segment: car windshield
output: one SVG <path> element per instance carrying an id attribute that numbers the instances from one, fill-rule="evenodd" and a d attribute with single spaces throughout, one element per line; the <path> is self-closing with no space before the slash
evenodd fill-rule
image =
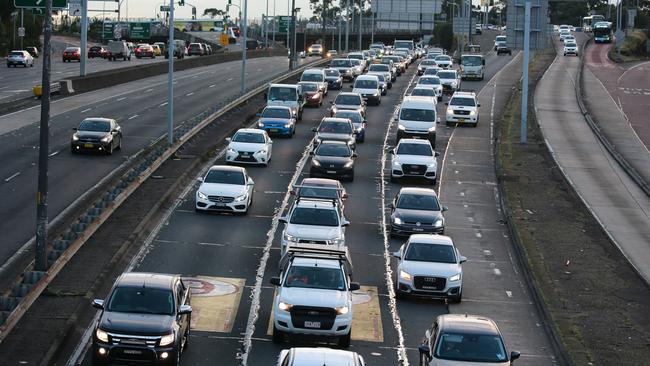
<path id="1" fill-rule="evenodd" d="M 136 313 L 148 314 L 173 315 L 174 307 L 174 297 L 172 291 L 168 290 L 142 287 L 117 287 L 113 292 L 107 304 L 106 310 L 113 312 Z"/>
<path id="2" fill-rule="evenodd" d="M 436 113 L 434 109 L 422 109 L 406 108 L 402 108 L 400 112 L 400 119 L 403 120 L 410 121 L 431 122 L 435 122 L 436 117 Z"/>
<path id="3" fill-rule="evenodd" d="M 377 81 L 371 80 L 357 80 L 355 83 L 354 88 L 365 89 L 376 89 L 377 87 Z"/>
<path id="4" fill-rule="evenodd" d="M 357 59 L 352 59 L 350 60 L 352 65 L 357 66 L 359 66 L 361 63 L 361 61 Z"/>
<path id="5" fill-rule="evenodd" d="M 565 46 L 568 47 L 576 47 L 576 43 L 566 43 Z"/>
<path id="6" fill-rule="evenodd" d="M 390 72 L 389 67 L 388 65 L 380 64 L 374 64 L 370 66 L 368 71 L 371 72 L 373 71 L 378 72 L 376 71 L 383 72 Z"/>
<path id="7" fill-rule="evenodd" d="M 330 209 L 326 209 L 311 207 L 297 207 L 293 212 L 290 221 L 291 224 L 304 225 L 327 226 L 335 227 L 339 225 L 339 221 L 336 209 L 333 207 Z"/>
<path id="8" fill-rule="evenodd" d="M 498 47 L 506 47 L 507 43 L 506 45 L 506 41 L 498 41 L 497 44 Z"/>
<path id="9" fill-rule="evenodd" d="M 268 100 L 273 101 L 297 101 L 297 96 L 296 89 L 287 87 L 272 87 L 269 91 Z"/>
<path id="10" fill-rule="evenodd" d="M 338 95 L 335 100 L 335 104 L 342 105 L 361 105 L 361 97 L 357 95 L 351 95 L 347 94 L 349 95 Z"/>
<path id="11" fill-rule="evenodd" d="M 450 107 L 451 106 L 476 106 L 476 104 L 474 98 L 463 98 L 455 97 L 457 98 L 452 98 L 449 102 Z"/>
<path id="12" fill-rule="evenodd" d="M 322 74 L 314 73 L 304 73 L 301 78 L 301 81 L 323 81 L 323 77 L 324 78 Z"/>
<path id="13" fill-rule="evenodd" d="M 425 69 L 424 75 L 431 75 L 435 76 L 437 75 L 439 70 L 437 68 L 433 67 L 430 67 Z"/>
<path id="14" fill-rule="evenodd" d="M 359 123 L 363 122 L 363 119 L 360 113 L 351 111 L 339 111 L 335 114 L 334 118 L 344 118 L 349 119 L 354 123 Z"/>
<path id="15" fill-rule="evenodd" d="M 422 77 L 418 80 L 418 84 L 429 85 L 437 85 L 441 84 L 440 79 L 440 78 L 436 76 L 431 76 L 433 77 Z"/>
<path id="16" fill-rule="evenodd" d="M 423 194 L 422 195 L 414 194 L 402 194 L 399 198 L 396 207 L 400 209 L 418 210 L 435 211 L 440 211 L 440 207 L 436 196 Z"/>
<path id="17" fill-rule="evenodd" d="M 210 170 L 203 180 L 204 183 L 228 184 L 237 185 L 244 185 L 245 181 L 243 173 L 239 171 L 233 170 L 223 170 L 213 169 L 215 170 Z"/>
<path id="18" fill-rule="evenodd" d="M 506 41 L 506 37 L 504 36 L 497 36 L 495 40 L 497 42 L 504 42 Z"/>
<path id="19" fill-rule="evenodd" d="M 449 56 L 445 55 L 439 55 L 435 57 L 435 61 L 439 62 L 440 61 L 451 61 L 451 58 Z"/>
<path id="20" fill-rule="evenodd" d="M 294 265 L 290 268 L 286 277 L 284 287 L 291 287 L 310 288 L 343 291 L 345 290 L 345 283 L 341 269 L 337 268 L 297 266 Z"/>
<path id="21" fill-rule="evenodd" d="M 454 333 L 442 333 L 436 346 L 435 353 L 435 358 L 449 360 L 471 362 L 506 362 L 508 359 L 503 342 L 500 336 L 496 335 L 470 334 Z"/>
<path id="22" fill-rule="evenodd" d="M 325 143 L 319 145 L 315 152 L 315 155 L 320 156 L 346 157 L 351 157 L 352 153 L 349 147 L 345 144 L 329 144 Z"/>
<path id="23" fill-rule="evenodd" d="M 435 96 L 435 92 L 433 89 L 425 88 L 414 88 L 411 94 L 413 96 L 426 96 L 433 97 Z"/>
<path id="24" fill-rule="evenodd" d="M 81 131 L 102 132 L 110 132 L 110 122 L 106 121 L 92 120 L 83 120 L 77 129 Z"/>
<path id="25" fill-rule="evenodd" d="M 349 55 L 348 58 L 351 59 L 363 60 L 364 59 L 363 55 L 353 54 L 351 55 Z"/>
<path id="26" fill-rule="evenodd" d="M 9 54 L 12 56 L 23 56 L 24 54 L 20 51 L 14 51 Z"/>
<path id="27" fill-rule="evenodd" d="M 245 132 L 240 132 L 236 133 L 232 140 L 233 142 L 252 143 L 263 143 L 265 142 L 263 134 L 259 133 Z"/>
<path id="28" fill-rule="evenodd" d="M 442 79 L 455 79 L 456 77 L 456 73 L 452 71 L 442 71 L 437 73 L 438 77 Z"/>
<path id="29" fill-rule="evenodd" d="M 464 66 L 481 66 L 482 64 L 482 57 L 476 56 L 464 56 L 466 57 L 462 57 L 461 64 Z"/>
<path id="30" fill-rule="evenodd" d="M 352 65 L 350 60 L 333 60 L 330 65 L 330 66 L 335 67 L 349 67 Z"/>
<path id="31" fill-rule="evenodd" d="M 291 118 L 291 114 L 290 109 L 280 108 L 265 108 L 262 114 L 263 119 L 264 118 L 278 118 L 289 119 Z"/>
<path id="32" fill-rule="evenodd" d="M 314 92 L 318 90 L 318 84 L 314 83 L 301 83 L 301 88 L 303 92 Z"/>
<path id="33" fill-rule="evenodd" d="M 348 134 L 352 133 L 351 127 L 348 123 L 344 122 L 324 121 L 319 126 L 318 132 L 325 133 Z"/>
<path id="34" fill-rule="evenodd" d="M 403 143 L 398 146 L 397 153 L 399 155 L 412 155 L 429 156 L 433 156 L 433 154 L 431 146 L 426 144 L 420 143 Z"/>
<path id="35" fill-rule="evenodd" d="M 337 70 L 333 69 L 326 69 L 325 72 L 326 76 L 334 76 L 338 77 L 340 74 L 341 73 Z"/>
<path id="36" fill-rule="evenodd" d="M 445 263 L 456 263 L 456 259 L 453 246 L 447 245 L 423 243 L 411 242 L 409 244 L 404 257 L 405 260 L 414 261 Z"/>
<path id="37" fill-rule="evenodd" d="M 322 45 L 318 44 L 315 44 L 310 47 L 313 49 L 318 49 L 322 48 Z"/>

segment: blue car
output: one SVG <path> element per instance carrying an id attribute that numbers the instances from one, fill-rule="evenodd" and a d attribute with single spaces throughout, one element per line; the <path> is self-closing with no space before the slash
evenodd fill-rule
<path id="1" fill-rule="evenodd" d="M 295 133 L 295 126 L 296 120 L 294 115 L 293 115 L 290 107 L 282 106 L 266 106 L 260 115 L 258 114 L 259 119 L 257 123 L 257 128 L 264 130 L 270 135 L 276 135 L 292 137 Z"/>
<path id="2" fill-rule="evenodd" d="M 354 125 L 355 131 L 355 136 L 356 142 L 363 143 L 365 140 L 365 131 L 367 122 L 359 110 L 339 110 L 335 113 L 334 117 L 339 118 L 343 118 L 350 119 Z"/>

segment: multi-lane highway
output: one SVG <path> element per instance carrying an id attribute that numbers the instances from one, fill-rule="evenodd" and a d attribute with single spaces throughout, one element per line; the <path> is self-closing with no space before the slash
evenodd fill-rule
<path id="1" fill-rule="evenodd" d="M 54 101 L 51 106 L 50 138 L 49 201 L 49 217 L 54 218 L 77 198 L 129 158 L 166 132 L 167 121 L 167 96 L 166 75 L 162 75 Z M 41 108 L 37 106 L 6 115 L 0 116 L 0 155 L 4 158 L 0 173 L 0 194 L 3 198 L 0 202 L 0 231 L 4 234 L 0 249 L 0 262 L 3 263 L 34 235 L 35 213 L 33 199 L 36 189 L 38 137 L 37 131 Z M 174 120 L 178 123 L 195 116 L 239 92 L 241 67 L 241 62 L 230 62 L 175 73 L 174 97 L 175 101 Z M 70 150 L 70 139 L 73 128 L 85 117 L 104 117 L 117 119 L 124 132 L 124 148 L 111 156 L 85 155 L 71 155 Z M 288 68 L 288 61 L 283 56 L 248 60 L 247 84 L 251 86 L 281 73 Z M 314 61 L 306 58 L 303 62 Z"/>
<path id="2" fill-rule="evenodd" d="M 509 349 L 522 351 L 522 363 L 529 365 L 551 365 L 553 356 L 519 268 L 512 258 L 507 230 L 500 222 L 501 215 L 498 209 L 492 153 L 492 122 L 507 99 L 507 93 L 516 81 L 521 62 L 519 56 L 497 56 L 491 51 L 487 56 L 486 80 L 473 82 L 465 81 L 463 87 L 476 90 L 482 103 L 480 124 L 477 128 L 449 127 L 439 124 L 436 150 L 440 152 L 438 190 L 443 205 L 448 205 L 446 234 L 454 239 L 462 254 L 466 256 L 463 302 L 459 305 L 430 300 L 395 299 L 391 290 L 395 263 L 388 254 L 399 248 L 404 241 L 387 236 L 387 204 L 402 186 L 418 182 L 389 183 L 388 154 L 396 139 L 396 126 L 392 121 L 397 107 L 416 79 L 414 66 L 401 76 L 379 106 L 367 108 L 368 125 L 365 142 L 358 144 L 354 183 L 344 183 L 349 196 L 346 205 L 346 216 L 351 223 L 346 232 L 346 242 L 352 257 L 355 278 L 363 287 L 356 295 L 351 350 L 361 353 L 370 365 L 417 364 L 419 359 L 417 348 L 427 327 L 439 314 L 464 312 L 492 317 L 502 329 Z M 327 111 L 323 108 L 307 109 L 293 139 L 274 138 L 273 159 L 269 167 L 247 167 L 255 183 L 254 202 L 247 216 L 200 214 L 194 211 L 195 185 L 188 186 L 167 215 L 145 243 L 140 255 L 134 258 L 132 270 L 182 274 L 194 286 L 191 345 L 182 360 L 185 365 L 237 365 L 244 361 L 251 365 L 269 364 L 288 344 L 272 343 L 270 320 L 274 289 L 268 278 L 277 275 L 281 225 L 278 220 L 290 203 L 289 187 L 308 175 L 309 151 L 314 128 Z M 445 104 L 439 103 L 438 112 L 444 122 Z M 84 365 L 90 364 L 90 355 L 85 352 L 81 357 Z M 223 150 L 214 163 L 224 163 Z M 324 105 L 338 93 L 331 91 Z"/>

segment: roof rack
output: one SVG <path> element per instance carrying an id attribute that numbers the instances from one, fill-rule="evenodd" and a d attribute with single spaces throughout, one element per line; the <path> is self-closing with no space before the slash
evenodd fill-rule
<path id="1" fill-rule="evenodd" d="M 301 201 L 314 202 L 329 202 L 333 205 L 331 206 L 336 206 L 337 202 L 337 198 L 315 197 L 308 197 L 304 196 L 302 197 L 298 196 L 296 199 L 296 203 L 300 203 Z"/>
<path id="2" fill-rule="evenodd" d="M 346 271 L 351 277 L 352 273 L 352 265 L 348 250 L 346 246 L 331 245 L 323 244 L 298 244 L 289 246 L 286 252 L 282 257 L 280 261 L 280 268 L 285 268 L 289 261 L 296 257 L 304 258 L 337 260 L 342 264 L 346 266 Z"/>

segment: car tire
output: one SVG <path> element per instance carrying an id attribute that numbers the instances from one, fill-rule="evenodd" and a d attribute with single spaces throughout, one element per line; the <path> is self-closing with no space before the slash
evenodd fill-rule
<path id="1" fill-rule="evenodd" d="M 435 186 L 437 183 L 437 178 L 436 178 L 432 180 L 429 180 L 430 184 L 433 186 Z"/>
<path id="2" fill-rule="evenodd" d="M 111 142 L 110 147 L 106 150 L 106 154 L 109 155 L 113 155 L 114 149 L 113 142 Z"/>
<path id="3" fill-rule="evenodd" d="M 182 350 L 183 352 L 183 353 L 188 349 L 190 342 L 191 329 L 190 328 L 191 320 L 191 316 L 190 314 L 188 321 L 188 327 L 186 331 L 185 338 L 185 343 Z"/>
<path id="4" fill-rule="evenodd" d="M 30 65 L 30 67 L 34 67 L 33 61 Z"/>
<path id="5" fill-rule="evenodd" d="M 450 297 L 451 302 L 454 303 L 460 303 L 462 300 L 462 287 L 461 290 L 459 294 L 454 296 Z"/>
<path id="6" fill-rule="evenodd" d="M 338 342 L 338 347 L 341 348 L 346 349 L 350 347 L 351 339 L 351 329 L 350 331 L 347 335 L 341 336 L 339 337 Z"/>
<path id="7" fill-rule="evenodd" d="M 122 150 L 122 143 L 123 139 L 121 135 L 119 138 L 119 143 L 117 147 L 115 148 L 118 150 Z"/>
<path id="8" fill-rule="evenodd" d="M 276 328 L 275 325 L 273 326 L 272 341 L 275 343 L 283 343 L 284 341 L 284 332 Z"/>

